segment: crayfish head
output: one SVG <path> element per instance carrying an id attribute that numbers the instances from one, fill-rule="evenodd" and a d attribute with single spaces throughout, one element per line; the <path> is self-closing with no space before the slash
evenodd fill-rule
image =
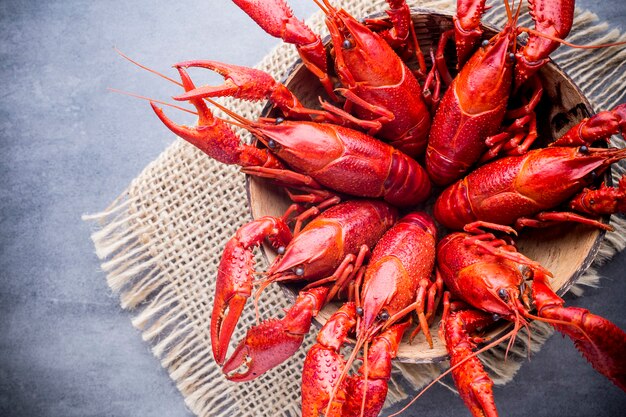
<path id="1" fill-rule="evenodd" d="M 363 288 L 361 292 L 363 314 L 358 331 L 359 336 L 367 334 L 375 329 L 378 324 L 382 324 L 389 319 L 389 317 L 412 302 L 411 291 L 403 291 L 402 284 L 402 279 L 406 274 L 404 267 L 396 257 L 388 256 L 381 259 L 377 262 L 368 266 L 364 280 Z"/>
<path id="2" fill-rule="evenodd" d="M 297 235 L 285 249 L 284 255 L 276 259 L 268 271 L 269 279 L 276 278 L 276 280 L 303 280 L 312 281 L 332 275 L 342 259 L 342 232 L 336 224 L 325 224 L 318 227 L 307 226 L 302 232 Z"/>
<path id="3" fill-rule="evenodd" d="M 483 45 L 469 60 L 458 75 L 458 80 L 455 84 L 455 91 L 466 111 L 475 114 L 481 113 L 486 109 L 491 109 L 500 105 L 505 109 L 511 89 L 513 77 L 513 68 L 515 60 L 514 49 L 514 40 L 515 30 L 509 24 L 503 31 L 494 36 L 491 40 L 485 41 Z"/>
<path id="4" fill-rule="evenodd" d="M 403 72 L 402 62 L 397 55 L 384 39 L 343 10 L 339 10 L 326 21 L 331 35 L 337 71 L 345 86 L 355 83 L 365 82 L 369 85 L 378 86 L 394 84 L 400 81 L 399 77 Z"/>
<path id="5" fill-rule="evenodd" d="M 298 172 L 311 172 L 320 170 L 339 157 L 343 152 L 343 147 L 334 130 L 329 125 L 300 121 L 296 122 L 277 120 L 277 124 L 259 123 L 255 126 L 255 133 L 259 140 L 281 159 Z"/>
<path id="6" fill-rule="evenodd" d="M 509 320 L 514 320 L 518 311 L 527 309 L 524 304 L 528 302 L 528 287 L 517 263 L 499 260 L 492 262 L 479 262 L 465 268 L 459 273 L 457 282 L 463 299 L 476 308 L 492 313 Z"/>

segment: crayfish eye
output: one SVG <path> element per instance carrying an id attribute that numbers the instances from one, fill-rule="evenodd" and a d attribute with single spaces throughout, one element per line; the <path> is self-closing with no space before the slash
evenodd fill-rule
<path id="1" fill-rule="evenodd" d="M 489 40 L 486 39 L 482 41 L 481 44 L 482 47 L 487 47 L 489 44 Z"/>
<path id="2" fill-rule="evenodd" d="M 354 47 L 354 43 L 349 39 L 345 39 L 342 44 L 342 48 L 345 49 L 350 49 Z"/>
<path id="3" fill-rule="evenodd" d="M 270 149 L 275 149 L 277 145 L 277 144 L 273 139 L 269 139 L 271 140 L 268 140 L 267 145 Z"/>
<path id="4" fill-rule="evenodd" d="M 277 248 L 277 252 L 279 255 L 283 255 L 285 253 L 286 249 L 286 247 L 285 246 L 281 246 Z"/>
<path id="5" fill-rule="evenodd" d="M 515 59 L 515 54 L 513 53 L 509 53 L 508 57 L 510 61 L 514 61 Z"/>
<path id="6" fill-rule="evenodd" d="M 580 145 L 579 152 L 583 154 L 587 154 L 589 152 L 589 148 L 585 145 L 582 145 L 581 147 Z"/>
<path id="7" fill-rule="evenodd" d="M 301 267 L 296 267 L 294 270 L 295 275 L 300 276 L 304 275 L 304 268 L 300 266 Z"/>
<path id="8" fill-rule="evenodd" d="M 275 120 L 275 124 L 278 125 L 284 122 L 286 120 L 282 117 L 277 117 Z"/>
<path id="9" fill-rule="evenodd" d="M 509 298 L 507 291 L 503 288 L 502 288 L 498 290 L 498 295 L 501 300 L 505 302 L 507 302 Z"/>
<path id="10" fill-rule="evenodd" d="M 363 308 L 361 307 L 357 307 L 356 309 L 356 313 L 357 315 L 362 317 L 364 312 Z"/>
<path id="11" fill-rule="evenodd" d="M 500 320 L 501 316 L 500 318 L 500 315 L 494 313 L 492 316 L 492 318 L 494 322 Z"/>
<path id="12" fill-rule="evenodd" d="M 379 319 L 382 321 L 387 321 L 389 318 L 390 317 L 389 314 L 386 310 L 382 310 L 380 314 L 379 315 Z"/>

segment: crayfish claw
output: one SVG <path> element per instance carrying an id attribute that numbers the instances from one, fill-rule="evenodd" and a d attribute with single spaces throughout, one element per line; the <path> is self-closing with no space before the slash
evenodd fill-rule
<path id="1" fill-rule="evenodd" d="M 319 287 L 301 292 L 293 305 L 282 319 L 270 319 L 250 328 L 232 355 L 223 366 L 223 371 L 229 380 L 239 382 L 253 379 L 283 362 L 290 357 L 297 351 L 310 327 L 312 319 L 324 305 L 328 291 L 328 287 Z"/>
<path id="2" fill-rule="evenodd" d="M 519 87 L 539 69 L 548 59 L 549 54 L 561 46 L 557 39 L 564 39 L 569 33 L 573 25 L 575 2 L 570 0 L 555 1 L 541 0 L 531 0 L 529 3 L 532 16 L 535 22 L 535 29 L 538 34 L 531 33 L 526 43 L 516 54 L 515 83 L 515 89 Z M 541 36 L 542 33 L 549 36 Z"/>
<path id="3" fill-rule="evenodd" d="M 473 351 L 477 346 L 470 336 L 475 329 L 491 324 L 492 315 L 476 310 L 463 310 L 450 313 L 442 324 L 442 330 L 447 349 L 450 354 L 450 365 L 454 368 L 452 373 L 455 384 L 461 397 L 474 417 L 497 417 L 498 415 L 493 395 L 493 382 L 486 372 L 483 365 Z"/>
<path id="4" fill-rule="evenodd" d="M 213 119 L 203 118 L 199 126 L 188 126 L 177 124 L 166 116 L 161 108 L 158 107 L 155 103 L 151 102 L 151 106 L 158 117 L 163 123 L 168 128 L 175 134 L 196 147 L 210 157 L 222 163 L 227 164 L 247 165 L 256 163 L 262 164 L 269 160 L 269 156 L 266 151 L 259 150 L 253 147 L 240 145 L 240 140 L 230 128 L 220 119 L 211 117 Z M 210 113 L 203 113 L 204 116 L 210 115 Z"/>
<path id="5" fill-rule="evenodd" d="M 284 331 L 284 323 L 277 319 L 270 319 L 250 328 L 244 339 L 237 347 L 232 355 L 224 364 L 222 369 L 228 380 L 239 382 L 251 380 L 278 365 L 293 355 L 301 345 L 304 334 L 292 334 Z"/>
<path id="6" fill-rule="evenodd" d="M 563 300 L 554 293 L 549 284 L 546 276 L 536 274 L 533 280 L 533 296 L 539 317 L 549 319 L 554 328 L 574 341 L 575 346 L 596 370 L 610 380 L 622 390 L 626 391 L 626 358 L 624 354 L 626 347 L 626 333 L 616 325 L 607 319 L 594 314 L 583 308 L 565 306 Z"/>
<path id="7" fill-rule="evenodd" d="M 178 96 L 174 97 L 175 100 L 182 101 L 199 98 L 230 96 L 250 100 L 259 100 L 268 98 L 272 91 L 278 83 L 268 74 L 260 70 L 252 68 L 223 63 L 207 60 L 196 60 L 177 63 L 173 67 L 180 68 L 203 68 L 216 72 L 224 77 L 225 83 L 218 86 L 207 86 L 197 87 Z"/>
<path id="8" fill-rule="evenodd" d="M 213 353 L 216 363 L 221 364 L 224 362 L 230 339 L 247 300 L 248 296 L 237 295 L 233 295 L 226 304 L 222 297 L 215 299 L 211 321 L 211 331 L 212 347 Z"/>
<path id="9" fill-rule="evenodd" d="M 275 80 L 272 76 L 265 72 L 257 69 L 207 60 L 184 61 L 175 65 L 179 70 L 190 67 L 203 68 L 216 72 L 224 77 L 225 81 L 223 85 L 213 86 L 207 85 L 193 88 L 180 95 L 173 97 L 176 101 L 184 101 L 227 96 L 250 101 L 269 100 L 287 117 L 293 120 L 310 120 L 314 118 L 324 118 L 324 112 L 304 107 L 292 92 L 285 86 Z"/>
<path id="10" fill-rule="evenodd" d="M 215 299 L 212 314 L 210 331 L 213 353 L 216 361 L 219 365 L 224 362 L 230 339 L 245 305 L 246 301 L 251 295 L 254 276 L 254 256 L 252 248 L 261 244 L 266 237 L 275 247 L 286 245 L 291 239 L 291 233 L 285 221 L 281 218 L 266 216 L 253 221 L 241 227 L 229 241 L 226 246 L 219 264 L 216 282 Z"/>

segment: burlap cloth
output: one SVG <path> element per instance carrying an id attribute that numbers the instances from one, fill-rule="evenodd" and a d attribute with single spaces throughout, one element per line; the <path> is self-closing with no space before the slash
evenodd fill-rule
<path id="1" fill-rule="evenodd" d="M 291 359 L 252 382 L 240 384 L 227 381 L 213 361 L 210 343 L 209 326 L 216 271 L 223 246 L 240 225 L 250 220 L 243 176 L 237 167 L 216 163 L 179 138 L 147 167 L 104 212 L 84 218 L 99 222 L 99 229 L 92 236 L 110 287 L 119 296 L 121 307 L 133 311 L 132 325 L 141 330 L 143 337 L 177 386 L 190 410 L 200 416 L 256 416 L 299 415 L 301 369 L 306 352 L 314 340 L 314 332 L 310 333 L 299 352 Z M 552 57 L 577 83 L 590 100 L 594 109 L 608 109 L 623 100 L 626 69 L 626 48 L 610 48 L 591 51 L 561 47 Z M 568 40 L 580 44 L 613 42 L 624 39 L 617 30 L 611 30 L 590 12 L 577 10 L 574 29 Z M 403 383 L 419 388 L 439 374 L 445 365 L 415 365 L 397 364 L 388 403 L 404 397 Z M 527 356 L 523 346 L 518 346 L 504 365 L 502 351 L 497 349 L 482 358 L 501 384 L 509 380 Z M 256 66 L 282 79 L 297 57 L 292 45 L 280 45 Z M 384 10 L 387 4 L 382 0 L 333 1 L 355 16 L 363 16 Z M 622 221 L 613 217 L 619 232 L 608 234 L 596 263 L 607 259 L 625 246 Z M 262 317 L 279 314 L 287 304 L 278 288 L 267 290 L 260 304 Z M 264 105 L 224 100 L 227 106 L 247 118 L 254 118 Z M 453 0 L 409 1 L 410 6 L 454 11 Z M 483 20 L 501 26 L 505 19 L 500 0 Z M 241 319 L 239 329 L 232 341 L 240 340 L 246 328 L 254 323 L 253 309 L 249 308 Z M 534 326 L 533 348 L 538 349 L 551 332 L 546 326 Z M 319 33 L 326 33 L 320 12 L 307 21 Z M 597 276 L 591 269 L 581 280 L 591 285 L 597 281 Z M 265 269 L 264 262 L 259 259 L 258 270 Z"/>

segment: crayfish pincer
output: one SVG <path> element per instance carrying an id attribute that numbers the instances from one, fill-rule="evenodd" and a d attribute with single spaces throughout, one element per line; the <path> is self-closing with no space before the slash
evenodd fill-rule
<path id="1" fill-rule="evenodd" d="M 494 227 L 498 230 L 514 233 L 514 229 L 486 223 L 479 223 L 466 226 L 466 233 L 453 233 L 441 240 L 437 247 L 437 268 L 450 292 L 445 297 L 441 331 L 451 358 L 451 371 L 462 399 L 475 417 L 497 417 L 497 412 L 493 398 L 492 383 L 473 350 L 482 339 L 477 329 L 484 329 L 500 318 L 514 323 L 513 330 L 488 346 L 516 336 L 517 331 L 523 326 L 528 326 L 528 318 L 549 323 L 560 332 L 573 340 L 575 346 L 596 370 L 626 391 L 626 333 L 611 322 L 584 309 L 564 306 L 564 301 L 554 293 L 549 284 L 550 273 L 538 264 L 518 252 L 509 238 L 499 239 L 492 234 L 482 230 L 481 226 Z M 467 306 L 454 308 L 449 299 L 459 300 Z"/>

